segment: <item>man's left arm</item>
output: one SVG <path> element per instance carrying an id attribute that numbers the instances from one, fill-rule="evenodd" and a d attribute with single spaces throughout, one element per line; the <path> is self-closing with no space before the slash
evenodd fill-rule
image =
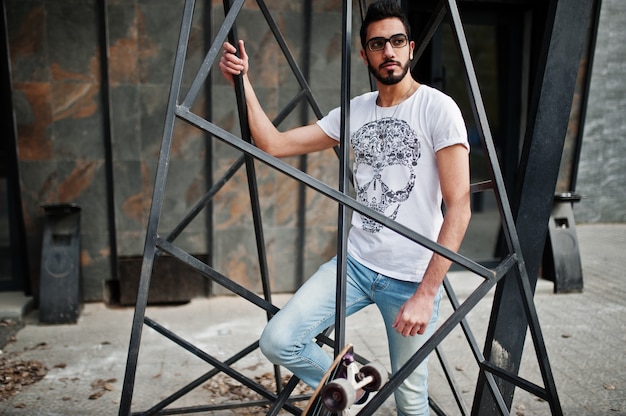
<path id="1" fill-rule="evenodd" d="M 446 210 L 443 223 L 437 239 L 439 244 L 453 251 L 458 251 L 463 239 L 471 217 L 470 199 L 470 181 L 469 158 L 467 149 L 462 143 L 440 149 L 436 154 L 443 200 Z M 424 333 L 432 315 L 434 300 L 452 262 L 434 252 L 424 275 L 423 279 L 414 295 L 402 306 L 393 325 L 396 330 L 404 336 L 411 336 Z"/>

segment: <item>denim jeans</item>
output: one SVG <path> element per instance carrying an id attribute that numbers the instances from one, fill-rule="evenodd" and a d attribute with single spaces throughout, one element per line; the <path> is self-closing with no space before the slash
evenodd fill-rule
<path id="1" fill-rule="evenodd" d="M 272 363 L 284 366 L 312 388 L 318 385 L 326 370 L 332 362 L 332 358 L 314 342 L 315 336 L 333 324 L 335 319 L 335 309 L 337 258 L 333 259 L 327 263 L 322 265 L 314 275 L 309 278 L 282 309 L 269 322 L 260 338 L 260 348 L 263 353 Z M 373 271 L 348 256 L 347 266 L 346 315 L 350 315 L 375 302 L 382 315 L 387 333 L 392 373 L 396 372 L 420 347 L 435 331 L 439 305 L 442 293 L 441 288 L 435 300 L 433 315 L 426 331 L 423 335 L 404 337 L 391 327 L 399 309 L 415 292 L 419 284 L 390 278 Z M 427 384 L 427 360 L 424 360 L 394 393 L 398 415 L 429 415 Z"/>

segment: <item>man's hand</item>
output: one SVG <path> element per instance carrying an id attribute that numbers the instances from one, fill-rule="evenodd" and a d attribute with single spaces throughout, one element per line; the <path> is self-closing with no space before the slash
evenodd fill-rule
<path id="1" fill-rule="evenodd" d="M 423 334 L 426 330 L 432 315 L 434 304 L 434 298 L 427 295 L 423 294 L 418 290 L 400 309 L 392 326 L 399 333 L 404 336 L 414 336 L 417 334 Z"/>
<path id="2" fill-rule="evenodd" d="M 219 63 L 220 70 L 221 70 L 224 77 L 233 85 L 233 76 L 238 75 L 243 75 L 247 74 L 249 66 L 248 61 L 248 56 L 246 53 L 243 40 L 239 40 L 238 45 L 239 46 L 240 58 L 236 54 L 237 50 L 233 45 L 228 42 L 224 42 L 223 47 L 223 53 Z"/>

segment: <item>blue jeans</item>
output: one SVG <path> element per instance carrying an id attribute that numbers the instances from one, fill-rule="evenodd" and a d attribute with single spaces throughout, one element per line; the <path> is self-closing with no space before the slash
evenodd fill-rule
<path id="1" fill-rule="evenodd" d="M 314 275 L 309 278 L 282 309 L 269 322 L 260 338 L 260 348 L 263 353 L 272 363 L 284 366 L 312 388 L 318 385 L 326 370 L 332 362 L 332 358 L 314 342 L 314 338 L 325 329 L 334 324 L 335 310 L 337 259 L 333 259 L 327 263 L 322 265 Z M 433 315 L 427 329 L 423 335 L 404 337 L 393 329 L 392 325 L 399 309 L 415 292 L 419 284 L 390 278 L 373 271 L 348 256 L 347 265 L 346 315 L 350 315 L 375 302 L 382 315 L 387 333 L 392 370 L 393 374 L 412 356 L 435 331 L 439 305 L 442 293 L 441 288 L 435 300 Z M 427 360 L 424 360 L 394 393 L 398 415 L 429 415 L 427 383 Z"/>

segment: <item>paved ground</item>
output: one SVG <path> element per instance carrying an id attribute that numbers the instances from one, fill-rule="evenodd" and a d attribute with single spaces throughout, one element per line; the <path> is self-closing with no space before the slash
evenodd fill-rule
<path id="1" fill-rule="evenodd" d="M 622 275 L 626 265 L 626 224 L 600 224 L 577 226 L 584 273 L 584 292 L 575 294 L 553 294 L 553 283 L 543 280 L 538 283 L 535 301 L 563 410 L 566 415 L 626 415 L 626 286 Z M 42 380 L 25 387 L 16 395 L 0 402 L 0 415 L 114 415 L 118 414 L 133 312 L 131 308 L 107 308 L 103 303 L 86 304 L 77 325 L 38 325 L 36 313 L 26 314 L 24 325 L 5 346 L 0 357 L 9 362 L 34 360 L 44 364 L 48 371 Z M 257 339 L 266 318 L 258 309 L 237 297 L 217 297 L 209 299 L 198 299 L 179 307 L 148 307 L 148 316 L 220 360 L 225 359 Z M 133 412 L 144 411 L 210 369 L 204 362 L 144 326 L 133 400 Z M 384 330 L 375 309 L 367 309 L 348 320 L 347 337 L 365 357 L 388 364 Z M 467 404 L 471 406 L 477 371 L 474 359 L 460 330 L 455 331 L 441 344 Z M 204 384 L 173 405 L 179 407 L 221 402 L 230 398 L 252 399 L 249 392 L 221 375 Z M 430 392 L 451 415 L 458 414 L 437 360 L 431 359 Z M 250 377 L 267 381 L 271 368 L 257 350 L 233 366 Z M 547 404 L 524 392 L 517 392 L 511 414 L 517 415 L 550 415 Z M 490 295 L 471 312 L 468 320 L 481 346 L 491 306 Z M 520 374 L 541 385 L 533 348 L 527 344 Z M 466 296 L 477 283 L 475 278 L 463 272 L 454 272 L 449 276 L 459 297 Z M 205 412 L 210 415 L 261 414 L 249 409 Z M 394 415 L 393 404 L 389 399 L 377 414 Z M 272 300 L 280 306 L 289 296 L 280 294 Z M 452 310 L 445 300 L 442 304 L 442 318 Z"/>

